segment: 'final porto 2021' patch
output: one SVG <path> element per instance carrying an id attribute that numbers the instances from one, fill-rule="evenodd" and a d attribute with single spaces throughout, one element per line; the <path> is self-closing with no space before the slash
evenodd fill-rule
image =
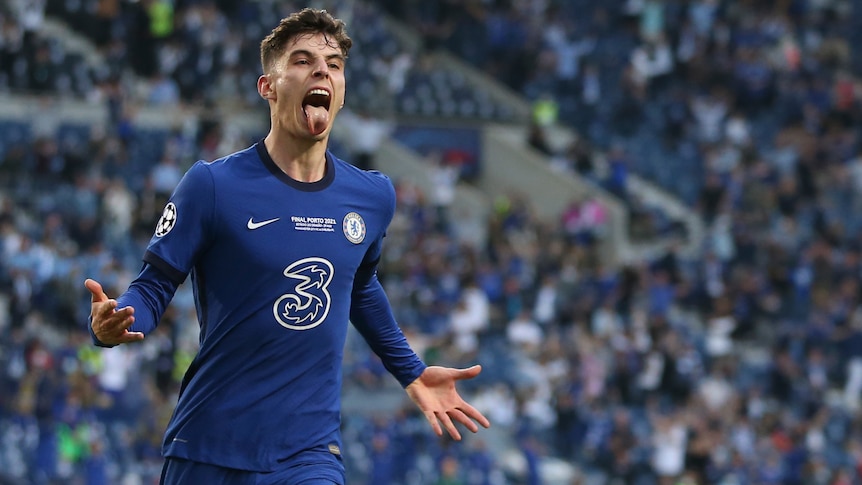
<path id="1" fill-rule="evenodd" d="M 169 202 L 165 207 L 163 212 L 156 226 L 155 235 L 158 237 L 162 237 L 169 233 L 176 223 L 177 217 L 177 208 L 173 202 Z"/>
<path id="2" fill-rule="evenodd" d="M 357 212 L 350 212 L 344 217 L 342 226 L 345 237 L 351 242 L 355 244 L 359 244 L 364 240 L 366 233 L 366 227 L 363 219 Z"/>

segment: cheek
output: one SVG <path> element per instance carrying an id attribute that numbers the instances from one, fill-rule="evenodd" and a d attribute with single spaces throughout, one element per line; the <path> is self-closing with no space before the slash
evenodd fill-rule
<path id="1" fill-rule="evenodd" d="M 276 91 L 278 95 L 280 100 L 288 101 L 291 99 L 291 95 L 295 93 L 296 89 L 291 89 L 292 83 L 286 79 L 282 78 L 277 81 L 276 87 Z"/>
<path id="2" fill-rule="evenodd" d="M 336 100 L 338 105 L 339 105 L 343 104 L 346 96 L 344 83 L 343 83 L 339 86 L 335 86 L 335 102 Z"/>
<path id="3" fill-rule="evenodd" d="M 276 104 L 279 111 L 284 112 L 292 112 L 296 107 L 301 105 L 301 100 L 297 100 L 295 94 L 296 90 L 292 90 L 283 85 L 278 88 L 277 95 L 278 95 Z"/>

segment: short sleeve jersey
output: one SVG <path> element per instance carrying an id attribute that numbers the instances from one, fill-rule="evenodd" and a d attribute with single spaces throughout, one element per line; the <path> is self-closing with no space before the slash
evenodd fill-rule
<path id="1" fill-rule="evenodd" d="M 266 471 L 303 451 L 314 450 L 339 455 L 341 368 L 354 276 L 361 267 L 374 265 L 380 255 L 382 238 L 395 210 L 395 194 L 391 181 L 381 173 L 363 171 L 326 153 L 326 175 L 320 182 L 302 183 L 289 178 L 273 163 L 262 142 L 212 163 L 197 162 L 185 175 L 168 202 L 143 259 L 179 282 L 191 276 L 200 326 L 200 348 L 184 379 L 176 408 L 166 431 L 164 455 L 240 469 Z"/>

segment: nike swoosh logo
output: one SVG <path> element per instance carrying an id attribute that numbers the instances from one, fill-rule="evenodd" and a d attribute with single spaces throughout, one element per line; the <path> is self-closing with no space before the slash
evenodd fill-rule
<path id="1" fill-rule="evenodd" d="M 253 230 L 257 229 L 266 225 L 270 224 L 279 220 L 281 218 L 275 218 L 262 221 L 258 222 L 253 221 L 253 217 L 248 220 L 247 227 L 248 229 Z"/>

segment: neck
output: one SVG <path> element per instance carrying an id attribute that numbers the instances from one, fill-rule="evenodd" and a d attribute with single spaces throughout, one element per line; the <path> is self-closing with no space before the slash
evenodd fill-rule
<path id="1" fill-rule="evenodd" d="M 326 166 L 325 154 L 328 142 L 328 136 L 320 140 L 306 140 L 280 136 L 273 130 L 264 138 L 264 144 L 274 163 L 287 175 L 296 181 L 309 183 L 319 181 L 325 176 Z"/>

